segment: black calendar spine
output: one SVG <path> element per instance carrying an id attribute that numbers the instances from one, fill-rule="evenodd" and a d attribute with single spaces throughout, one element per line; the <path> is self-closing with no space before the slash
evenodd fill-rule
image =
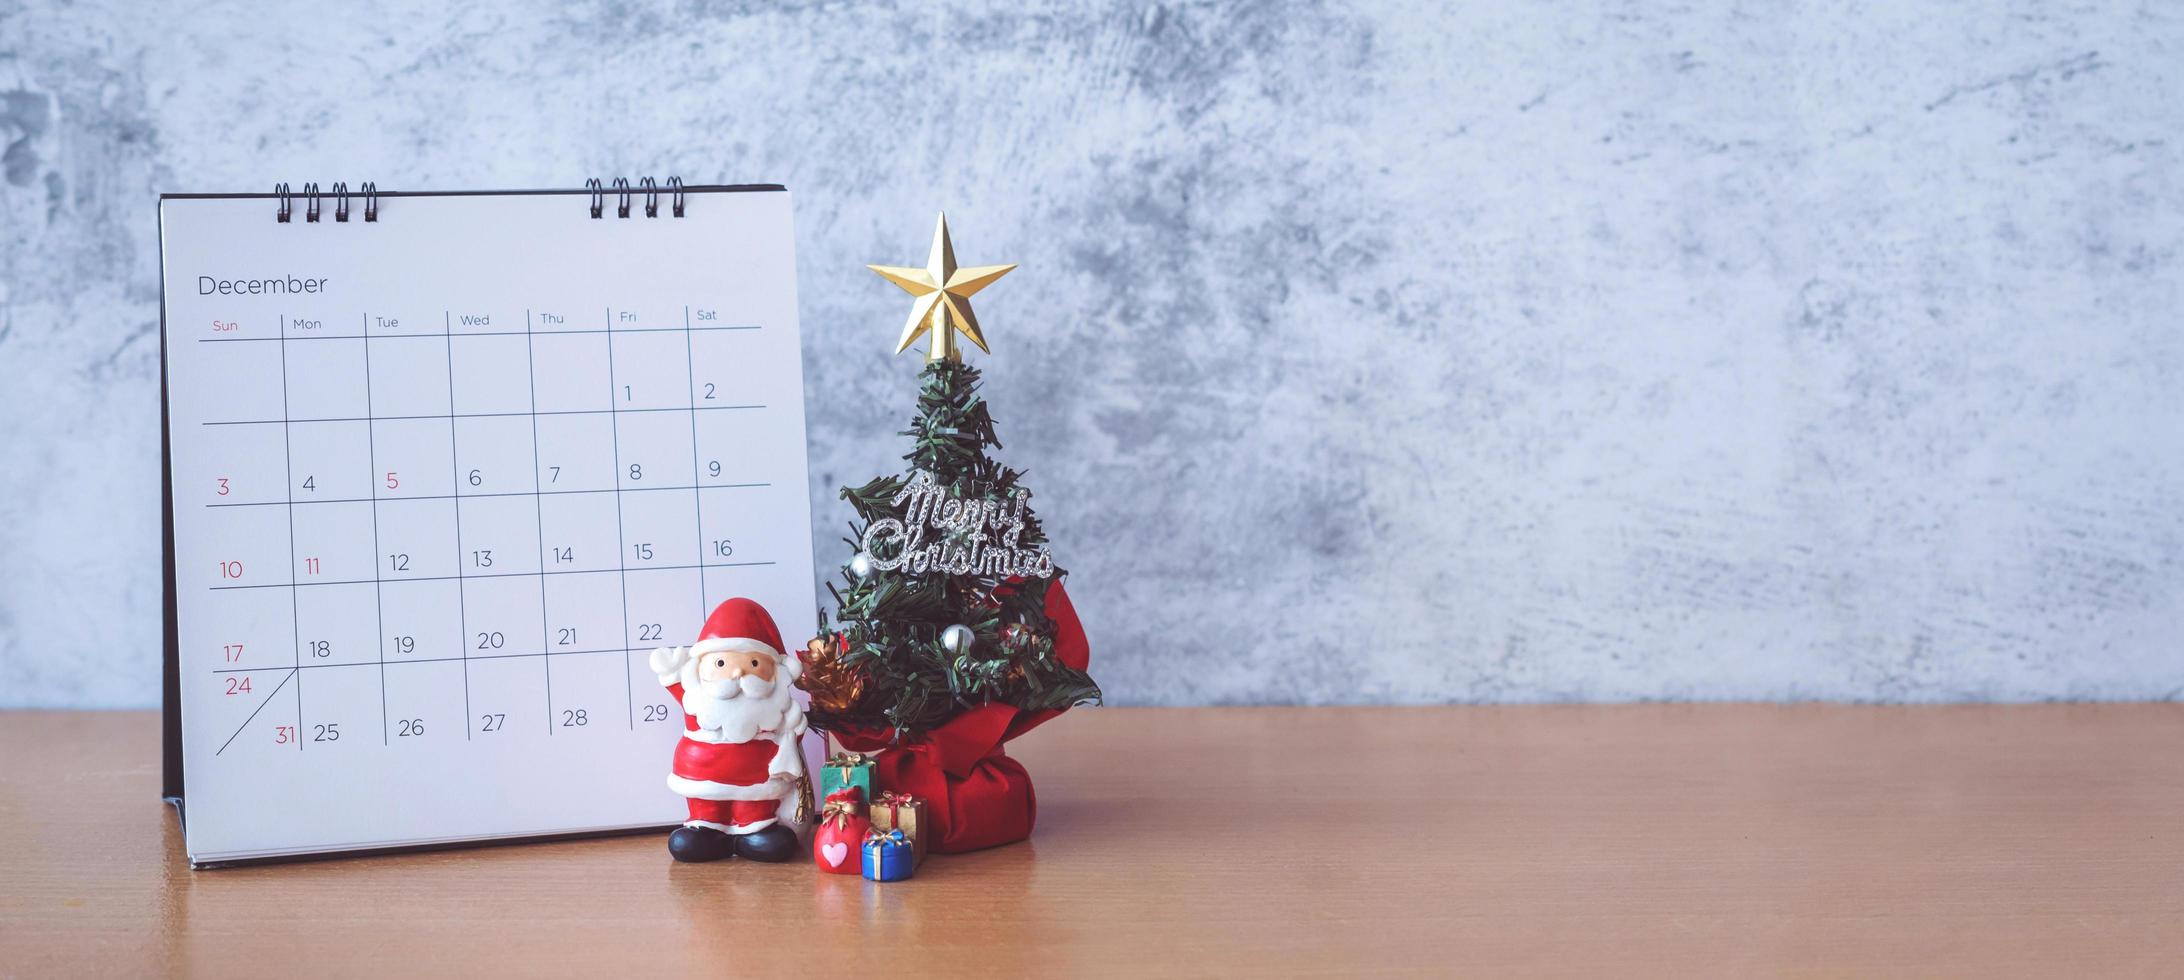
<path id="1" fill-rule="evenodd" d="M 168 392 L 166 301 L 163 293 L 160 308 L 159 348 L 160 460 L 162 473 L 161 538 L 163 553 L 162 578 L 163 613 L 162 620 L 162 798 L 182 814 L 185 782 L 182 747 L 177 584 L 174 532 L 171 440 Z M 154 239 L 160 243 L 160 268 L 165 269 L 162 210 L 161 233 Z"/>

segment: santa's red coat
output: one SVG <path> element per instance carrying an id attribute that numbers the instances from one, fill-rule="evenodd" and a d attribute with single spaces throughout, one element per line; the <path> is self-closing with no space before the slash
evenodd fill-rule
<path id="1" fill-rule="evenodd" d="M 783 750 L 783 734 L 765 730 L 749 741 L 733 743 L 715 742 L 692 736 L 699 730 L 696 720 L 685 714 L 685 736 L 680 739 L 674 755 L 670 787 L 680 795 L 693 799 L 718 800 L 770 800 L 783 798 L 793 792 L 793 784 L 770 778 L 769 768 L 776 755 Z M 683 694 L 682 684 L 667 685 L 667 691 L 679 704 Z"/>

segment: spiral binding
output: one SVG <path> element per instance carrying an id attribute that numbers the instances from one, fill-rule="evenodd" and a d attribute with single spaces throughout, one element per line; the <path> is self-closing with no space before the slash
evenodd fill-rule
<path id="1" fill-rule="evenodd" d="M 308 224 L 321 222 L 324 198 L 333 198 L 333 221 L 347 224 L 353 212 L 352 197 L 362 197 L 362 221 L 376 224 L 379 216 L 379 194 L 375 181 L 361 182 L 353 193 L 347 181 L 334 182 L 324 193 L 316 182 L 305 182 L 299 192 L 286 182 L 277 182 L 272 195 L 277 199 L 276 222 L 292 223 L 295 197 L 304 198 L 304 219 Z M 616 217 L 625 219 L 631 216 L 634 197 L 642 193 L 644 217 L 659 217 L 663 183 L 650 176 L 644 176 L 633 186 L 628 178 L 615 177 L 610 185 L 616 200 Z M 686 191 L 684 182 L 678 176 L 669 176 L 664 183 L 672 218 L 683 218 L 686 214 Z M 584 189 L 588 192 L 590 218 L 603 219 L 609 185 L 598 178 L 585 180 Z"/>
<path id="2" fill-rule="evenodd" d="M 589 215 L 595 219 L 604 219 L 609 193 L 615 198 L 614 214 L 618 218 L 626 219 L 632 216 L 633 200 L 641 195 L 643 199 L 642 211 L 645 218 L 659 218 L 663 183 L 654 177 L 644 176 L 633 185 L 629 178 L 617 177 L 608 182 L 597 178 L 587 179 L 584 186 L 589 195 Z M 664 188 L 669 201 L 669 214 L 678 219 L 686 215 L 685 185 L 679 177 L 671 176 L 664 180 Z"/>

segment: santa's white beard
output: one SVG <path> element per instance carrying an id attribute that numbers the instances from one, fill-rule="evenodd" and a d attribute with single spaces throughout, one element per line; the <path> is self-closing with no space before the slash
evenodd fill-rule
<path id="1" fill-rule="evenodd" d="M 721 741 L 733 743 L 748 742 L 762 731 L 782 731 L 794 702 L 789 685 L 748 675 L 737 682 L 700 682 L 692 671 L 685 674 L 682 707 L 701 729 L 716 732 Z M 721 696 L 732 691 L 734 696 Z"/>

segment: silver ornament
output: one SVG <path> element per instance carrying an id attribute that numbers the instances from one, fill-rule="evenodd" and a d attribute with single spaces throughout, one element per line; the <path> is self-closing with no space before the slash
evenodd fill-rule
<path id="1" fill-rule="evenodd" d="M 969 628 L 960 624 L 947 626 L 940 634 L 940 642 L 947 651 L 958 656 L 969 653 L 975 643 L 975 633 Z"/>
<path id="2" fill-rule="evenodd" d="M 869 553 L 859 552 L 849 561 L 847 567 L 852 576 L 858 579 L 865 579 L 870 578 L 874 571 L 873 561 Z"/>

